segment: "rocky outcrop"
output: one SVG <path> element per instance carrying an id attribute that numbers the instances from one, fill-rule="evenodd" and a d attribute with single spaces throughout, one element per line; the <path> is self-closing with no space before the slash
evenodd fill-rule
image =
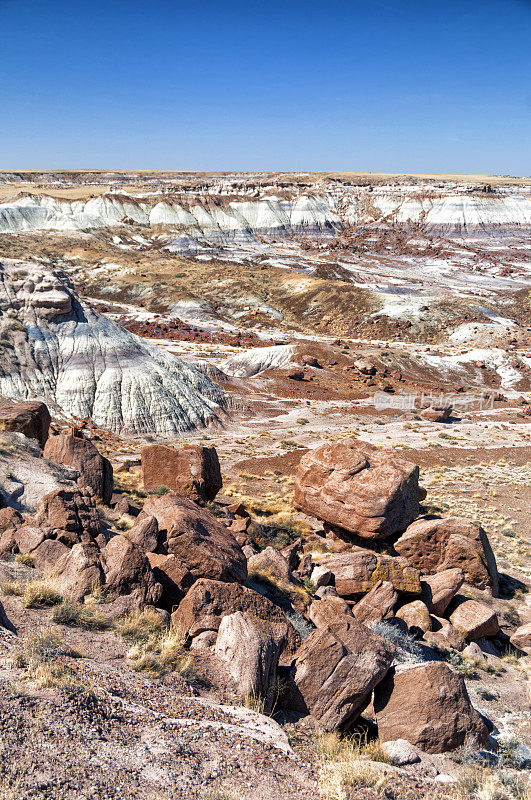
<path id="1" fill-rule="evenodd" d="M 379 737 L 383 742 L 404 739 L 425 752 L 441 753 L 453 750 L 467 743 L 478 745 L 488 745 L 488 732 L 484 721 L 471 705 L 463 678 L 443 662 L 432 662 L 413 667 L 394 670 L 375 688 L 374 703 Z"/>
<path id="2" fill-rule="evenodd" d="M 317 629 L 306 639 L 297 653 L 295 664 L 294 682 L 300 709 L 309 712 L 327 731 L 342 728 L 355 721 L 369 701 L 372 689 L 383 679 L 391 665 L 394 652 L 390 643 L 386 641 L 355 620 L 344 617 L 335 624 Z"/>
<path id="3" fill-rule="evenodd" d="M 101 456 L 94 443 L 80 435 L 61 434 L 48 439 L 44 448 L 44 456 L 55 463 L 68 466 L 77 470 L 80 474 L 77 483 L 83 487 L 89 487 L 106 505 L 110 503 L 113 491 L 113 470 L 109 460 Z"/>
<path id="4" fill-rule="evenodd" d="M 202 499 L 213 500 L 222 486 L 222 481 L 219 461 L 215 448 L 196 445 L 187 445 L 177 448 L 159 444 L 154 444 L 142 448 L 141 455 L 142 472 L 144 488 L 148 491 L 164 486 L 178 493 L 196 496 Z"/>
<path id="5" fill-rule="evenodd" d="M 303 456 L 296 474 L 294 504 L 297 508 L 327 523 L 333 528 L 371 540 L 383 539 L 405 530 L 418 514 L 419 504 L 418 467 L 390 451 L 382 451 L 352 439 L 347 439 L 335 443 L 322 445 Z"/>
<path id="6" fill-rule="evenodd" d="M 42 449 L 47 441 L 51 418 L 48 408 L 44 403 L 32 400 L 28 401 L 12 401 L 2 397 L 0 401 L 0 430 L 8 432 L 19 432 L 31 440 L 35 440 Z"/>
<path id="7" fill-rule="evenodd" d="M 286 624 L 276 626 L 264 624 L 257 618 L 238 611 L 222 617 L 215 645 L 215 655 L 224 662 L 241 696 L 248 697 L 263 698 L 265 713 L 272 709 L 274 698 L 276 671 L 280 654 L 284 644 L 287 628 Z"/>
<path id="8" fill-rule="evenodd" d="M 144 506 L 144 513 L 154 516 L 165 539 L 168 553 L 172 554 L 186 564 L 190 572 L 197 578 L 210 578 L 223 581 L 245 581 L 247 574 L 247 565 L 245 556 L 233 535 L 213 515 L 208 509 L 199 507 L 192 500 L 173 493 L 170 493 L 147 501 Z"/>
<path id="9" fill-rule="evenodd" d="M 310 190 L 293 183 L 290 188 L 283 186 L 282 194 L 255 198 L 255 187 L 236 200 L 227 198 L 225 203 L 220 202 L 217 185 L 211 185 L 216 197 L 185 193 L 164 197 L 133 197 L 118 190 L 87 199 L 66 200 L 40 194 L 19 197 L 0 205 L 0 232 L 18 232 L 36 230 L 76 231 L 130 224 L 171 227 L 177 234 L 172 249 L 178 252 L 197 249 L 204 241 L 245 240 L 266 236 L 279 237 L 297 234 L 319 234 L 370 221 L 376 226 L 382 219 L 396 226 L 419 224 L 431 235 L 517 231 L 531 226 L 531 212 L 525 195 L 516 187 L 509 193 L 471 194 L 468 187 L 452 184 L 397 187 L 392 185 L 372 187 L 335 184 L 333 195 L 316 185 Z M 233 195 L 235 190 L 232 186 L 226 194 Z"/>
<path id="10" fill-rule="evenodd" d="M 57 490 L 46 495 L 40 500 L 35 515 L 27 519 L 24 525 L 18 529 L 15 536 L 20 553 L 31 553 L 45 539 L 53 539 L 60 542 L 69 548 L 81 542 L 93 542 L 98 538 L 101 532 L 101 519 L 91 491 L 74 488 Z"/>
<path id="11" fill-rule="evenodd" d="M 181 431 L 204 425 L 220 414 L 224 401 L 222 393 L 201 373 L 192 366 L 125 330 L 81 301 L 64 275 L 57 271 L 39 264 L 4 260 L 0 265 L 0 335 L 7 344 L 0 349 L 0 394 L 14 398 L 42 397 L 51 408 L 81 419 L 90 418 L 98 425 L 116 432 L 131 434 L 153 431 L 161 435 L 173 435 Z"/>
<path id="12" fill-rule="evenodd" d="M 480 589 L 489 588 L 496 597 L 498 586 L 498 577 L 495 558 L 486 534 L 480 525 L 459 517 L 446 518 L 422 518 L 412 523 L 401 537 L 395 542 L 394 549 L 425 575 L 451 569 L 461 569 L 467 583 Z"/>
<path id="13" fill-rule="evenodd" d="M 382 581 L 390 583 L 397 592 L 407 595 L 421 595 L 420 572 L 404 558 L 391 556 L 356 547 L 352 547 L 350 552 L 331 556 L 324 563 L 334 576 L 335 587 L 338 594 L 345 597 L 354 597 L 364 595 Z"/>

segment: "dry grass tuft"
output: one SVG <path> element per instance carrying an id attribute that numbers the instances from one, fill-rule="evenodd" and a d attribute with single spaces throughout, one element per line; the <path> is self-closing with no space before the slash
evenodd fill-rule
<path id="1" fill-rule="evenodd" d="M 77 690 L 87 690 L 87 684 L 79 678 L 72 666 L 66 663 L 64 659 L 76 655 L 70 650 L 63 647 L 61 638 L 54 630 L 46 629 L 39 633 L 24 640 L 21 649 L 14 654 L 14 666 L 24 669 L 27 677 L 31 680 L 40 688 L 67 688 Z"/>
<path id="2" fill-rule="evenodd" d="M 78 603 L 70 599 L 64 599 L 54 610 L 52 619 L 57 623 L 69 626 L 76 626 L 88 630 L 103 630 L 107 625 L 105 618 L 99 614 L 89 605 Z"/>
<path id="3" fill-rule="evenodd" d="M 286 581 L 281 578 L 270 569 L 253 569 L 248 573 L 248 578 L 269 587 L 275 593 L 280 593 L 289 599 L 295 607 L 302 608 L 306 608 L 312 599 L 306 588 Z"/>
<path id="4" fill-rule="evenodd" d="M 34 567 L 35 564 L 34 557 L 29 554 L 17 554 L 14 559 L 16 563 L 18 563 L 30 567 Z"/>
<path id="5" fill-rule="evenodd" d="M 159 677 L 167 672 L 178 672 L 184 680 L 190 683 L 198 682 L 199 678 L 194 670 L 192 657 L 185 647 L 187 636 L 181 631 L 168 630 L 162 618 L 155 612 L 150 610 L 128 615 L 115 626 L 123 637 L 134 643 L 126 655 L 133 663 L 133 668 L 138 671 L 143 670 L 154 676 Z"/>
<path id="6" fill-rule="evenodd" d="M 58 605 L 63 601 L 63 595 L 54 582 L 47 579 L 43 579 L 26 583 L 22 596 L 25 607 L 38 607 Z"/>
<path id="7" fill-rule="evenodd" d="M 324 734 L 319 737 L 318 746 L 322 761 L 319 773 L 319 795 L 324 800 L 351 800 L 353 791 L 364 788 L 378 788 L 385 780 L 385 775 L 378 770 L 368 762 L 377 761 L 390 764 L 390 760 L 383 750 L 378 740 L 371 741 L 362 733 L 342 737 L 335 732 Z"/>

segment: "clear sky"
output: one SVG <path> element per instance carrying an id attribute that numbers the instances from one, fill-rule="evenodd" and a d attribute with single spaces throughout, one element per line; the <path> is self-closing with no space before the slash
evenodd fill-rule
<path id="1" fill-rule="evenodd" d="M 73 167 L 217 170 L 328 170 L 531 174 L 531 0 L 346 0 L 271 0 L 267 2 L 223 0 L 184 3 L 177 0 L 68 0 L 0 0 L 0 168 L 36 169 Z"/>

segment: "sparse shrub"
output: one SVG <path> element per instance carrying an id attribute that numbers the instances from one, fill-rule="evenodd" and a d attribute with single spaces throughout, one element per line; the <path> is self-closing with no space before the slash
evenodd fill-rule
<path id="1" fill-rule="evenodd" d="M 22 596 L 24 592 L 25 585 L 26 584 L 14 581 L 10 581 L 2 584 L 1 589 L 2 594 L 6 596 Z"/>
<path id="2" fill-rule="evenodd" d="M 169 487 L 163 485 L 154 489 L 149 492 L 150 494 L 159 495 L 164 495 L 170 492 L 170 491 Z"/>
<path id="3" fill-rule="evenodd" d="M 477 689 L 477 693 L 480 698 L 485 701 L 488 702 L 498 699 L 498 695 L 486 688 L 481 687 Z"/>
<path id="4" fill-rule="evenodd" d="M 33 680 L 39 688 L 55 687 L 64 688 L 83 688 L 85 685 L 76 674 L 73 668 L 63 661 L 64 657 L 73 657 L 73 652 L 68 648 L 63 647 L 60 636 L 55 632 L 48 629 L 24 640 L 22 648 L 15 653 L 13 659 L 14 666 L 25 669 L 29 678 Z"/>
<path id="5" fill-rule="evenodd" d="M 298 606 L 304 608 L 308 606 L 311 599 L 307 590 L 301 586 L 285 581 L 277 576 L 271 569 L 254 569 L 249 572 L 248 577 L 251 581 L 255 581 L 265 586 L 274 594 L 280 594 Z"/>
<path id="6" fill-rule="evenodd" d="M 130 613 L 121 620 L 115 623 L 115 627 L 123 637 L 138 643 L 145 643 L 154 636 L 158 636 L 167 629 L 162 617 L 155 611 L 150 608 L 141 612 Z"/>
<path id="7" fill-rule="evenodd" d="M 512 626 L 517 627 L 521 624 L 521 620 L 519 614 L 514 606 L 510 605 L 507 611 L 504 612 L 503 617 L 504 621 L 508 623 L 508 624 Z"/>
<path id="8" fill-rule="evenodd" d="M 284 613 L 289 622 L 290 622 L 300 636 L 303 641 L 315 630 L 315 626 L 304 617 L 296 612 L 286 609 Z"/>
<path id="9" fill-rule="evenodd" d="M 90 630 L 100 630 L 106 628 L 106 622 L 103 616 L 97 613 L 88 605 L 75 602 L 69 599 L 65 599 L 54 609 L 53 616 L 53 620 L 58 623 L 69 626 L 75 626 Z"/>
<path id="10" fill-rule="evenodd" d="M 404 631 L 396 626 L 386 622 L 377 622 L 370 626 L 373 632 L 395 645 L 396 650 L 395 657 L 395 661 L 400 662 L 404 662 L 413 660 L 418 661 L 424 660 L 424 653 L 421 647 L 410 633 Z"/>

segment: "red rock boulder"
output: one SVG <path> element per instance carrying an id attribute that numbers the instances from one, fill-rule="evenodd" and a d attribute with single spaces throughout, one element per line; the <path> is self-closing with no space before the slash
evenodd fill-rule
<path id="1" fill-rule="evenodd" d="M 334 730 L 345 727 L 355 721 L 369 701 L 373 688 L 384 678 L 392 663 L 394 652 L 392 645 L 352 618 L 345 616 L 338 618 L 337 622 L 314 631 L 303 643 L 296 655 L 294 680 L 296 696 L 300 710 L 309 712 L 326 730 Z"/>
<path id="2" fill-rule="evenodd" d="M 37 401 L 15 401 L 0 397 L 0 430 L 8 432 L 20 432 L 28 438 L 36 440 L 42 450 L 47 440 L 51 418 L 47 407 L 44 403 Z"/>
<path id="3" fill-rule="evenodd" d="M 169 553 L 174 555 L 185 564 L 194 577 L 199 578 L 203 577 L 224 581 L 245 581 L 247 576 L 247 563 L 244 553 L 234 537 L 226 527 L 218 521 L 208 509 L 200 507 L 190 499 L 171 493 L 159 497 L 148 499 L 144 506 L 144 513 L 155 517 Z"/>
<path id="4" fill-rule="evenodd" d="M 386 678 L 375 687 L 374 706 L 378 727 L 378 735 L 382 742 L 404 739 L 425 752 L 442 753 L 453 750 L 465 744 L 487 745 L 489 740 L 486 724 L 470 703 L 463 678 L 444 663 L 437 661 L 389 672 Z"/>
<path id="5" fill-rule="evenodd" d="M 78 486 L 89 487 L 106 505 L 110 503 L 113 491 L 113 470 L 109 461 L 100 454 L 93 442 L 80 435 L 61 434 L 49 438 L 44 448 L 44 456 L 54 463 L 71 467 L 79 472 Z"/>
<path id="6" fill-rule="evenodd" d="M 323 521 L 333 528 L 371 540 L 383 539 L 405 530 L 418 514 L 419 504 L 418 467 L 391 451 L 380 450 L 352 439 L 346 439 L 341 441 L 322 445 L 303 456 L 296 474 L 294 504 L 300 510 Z"/>
<path id="7" fill-rule="evenodd" d="M 479 524 L 459 517 L 447 518 L 422 518 L 412 523 L 394 545 L 395 550 L 425 575 L 428 575 L 450 569 L 461 569 L 467 583 L 480 589 L 489 588 L 496 597 L 498 586 L 498 576 L 495 558 L 486 534 Z"/>
<path id="8" fill-rule="evenodd" d="M 161 444 L 154 444 L 142 448 L 141 455 L 141 460 L 144 488 L 148 491 L 164 486 L 180 494 L 187 494 L 212 501 L 222 486 L 222 481 L 219 461 L 215 448 L 189 444 L 179 448 Z"/>
<path id="9" fill-rule="evenodd" d="M 371 590 L 382 581 L 390 583 L 396 592 L 407 595 L 416 596 L 421 594 L 420 572 L 404 558 L 395 557 L 352 546 L 350 552 L 330 556 L 322 563 L 331 571 L 334 576 L 336 590 L 339 595 L 345 597 L 351 597 L 362 596 Z"/>

